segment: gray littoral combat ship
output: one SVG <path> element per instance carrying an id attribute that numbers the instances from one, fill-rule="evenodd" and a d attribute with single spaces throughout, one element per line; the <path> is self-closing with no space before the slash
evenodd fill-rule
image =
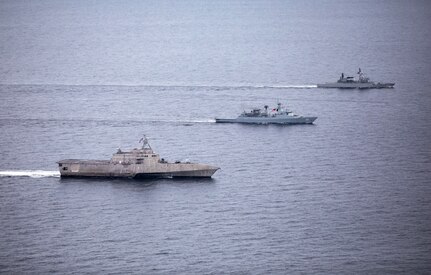
<path id="1" fill-rule="evenodd" d="M 249 112 L 244 112 L 236 118 L 232 119 L 223 119 L 217 118 L 215 119 L 217 123 L 237 123 L 260 124 L 312 124 L 318 117 L 308 117 L 300 116 L 295 114 L 290 111 L 286 110 L 282 107 L 281 103 L 278 103 L 276 108 L 269 111 L 267 105 L 264 106 L 264 110 L 257 108 L 253 109 Z"/>
<path id="2" fill-rule="evenodd" d="M 369 78 L 365 76 L 362 72 L 360 68 L 359 67 L 358 76 L 358 80 L 355 80 L 354 77 L 349 76 L 345 77 L 343 72 L 341 75 L 339 79 L 336 83 L 333 83 L 317 84 L 318 89 L 319 88 L 348 88 L 352 89 L 357 88 L 361 89 L 382 88 L 392 88 L 396 84 L 394 83 L 379 83 L 381 82 L 376 83 L 369 80 Z"/>
<path id="3" fill-rule="evenodd" d="M 154 153 L 145 136 L 140 140 L 143 144 L 141 149 L 134 149 L 130 151 L 122 151 L 120 149 L 112 156 L 111 160 L 92 160 L 70 159 L 62 160 L 57 162 L 59 166 L 60 173 L 62 177 L 104 177 L 127 178 L 183 178 L 188 177 L 209 178 L 220 168 L 204 164 L 185 162 L 183 163 L 178 161 L 174 163 L 170 163 L 160 158 L 158 154 Z"/>

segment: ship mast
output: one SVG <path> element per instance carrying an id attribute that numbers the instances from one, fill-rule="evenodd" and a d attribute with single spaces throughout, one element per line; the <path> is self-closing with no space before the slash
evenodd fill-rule
<path id="1" fill-rule="evenodd" d="M 150 145 L 146 136 L 147 135 L 143 135 L 143 136 L 139 141 L 140 144 L 142 142 L 143 143 L 142 148 L 143 150 L 148 149 L 152 150 L 151 146 Z"/>
<path id="2" fill-rule="evenodd" d="M 359 68 L 358 72 L 359 78 L 359 82 L 364 82 L 364 83 L 369 81 L 369 78 L 364 75 L 361 70 L 361 68 Z"/>

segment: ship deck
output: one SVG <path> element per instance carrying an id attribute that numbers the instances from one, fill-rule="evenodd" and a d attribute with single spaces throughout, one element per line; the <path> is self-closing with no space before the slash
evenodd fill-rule
<path id="1" fill-rule="evenodd" d="M 78 159 L 65 159 L 57 162 L 57 163 L 72 164 L 109 164 L 110 162 L 110 160 L 96 160 Z"/>

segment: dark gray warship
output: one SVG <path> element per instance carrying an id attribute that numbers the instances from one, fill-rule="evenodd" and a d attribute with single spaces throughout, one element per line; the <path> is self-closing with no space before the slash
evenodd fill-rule
<path id="1" fill-rule="evenodd" d="M 269 110 L 267 105 L 264 106 L 264 110 L 257 108 L 252 109 L 249 113 L 245 111 L 236 118 L 230 119 L 226 119 L 216 118 L 216 123 L 235 123 L 258 124 L 312 124 L 318 117 L 310 117 L 297 115 L 290 111 L 285 109 L 279 102 L 276 108 Z"/>
<path id="2" fill-rule="evenodd" d="M 345 77 L 344 73 L 342 73 L 338 81 L 334 83 L 317 84 L 318 89 L 319 88 L 336 88 L 353 89 L 357 88 L 361 89 L 384 88 L 392 88 L 396 84 L 394 83 L 379 83 L 381 82 L 376 83 L 369 80 L 369 78 L 365 76 L 362 72 L 360 68 L 359 67 L 358 76 L 358 80 L 355 80 L 355 78 L 350 76 Z"/>
<path id="3" fill-rule="evenodd" d="M 185 162 L 178 162 L 171 163 L 158 156 L 152 149 L 145 136 L 140 140 L 143 144 L 141 149 L 134 149 L 130 151 L 122 151 L 120 149 L 114 154 L 110 160 L 94 160 L 68 159 L 57 161 L 61 177 L 102 177 L 125 178 L 185 178 L 189 177 L 198 178 L 209 178 L 220 168 L 204 164 Z"/>

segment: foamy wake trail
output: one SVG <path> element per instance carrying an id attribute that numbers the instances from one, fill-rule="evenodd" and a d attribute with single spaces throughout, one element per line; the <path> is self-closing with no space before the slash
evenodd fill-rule
<path id="1" fill-rule="evenodd" d="M 53 177 L 60 177 L 60 173 L 57 171 L 53 171 L 33 170 L 8 170 L 6 171 L 0 171 L 0 177 L 30 177 L 34 178 Z"/>
<path id="2" fill-rule="evenodd" d="M 194 120 L 190 120 L 190 122 L 195 123 L 215 123 L 215 119 L 198 119 Z"/>
<path id="3" fill-rule="evenodd" d="M 287 88 L 298 89 L 302 89 L 317 88 L 317 85 L 288 85 L 282 86 L 284 85 L 275 85 L 273 86 L 268 86 L 268 88 Z"/>
<path id="4" fill-rule="evenodd" d="M 184 123 L 188 124 L 199 123 L 215 123 L 215 119 L 199 119 L 181 120 L 177 120 L 171 119 L 173 120 L 150 120 L 150 122 L 159 123 L 159 122 L 168 123 Z"/>

